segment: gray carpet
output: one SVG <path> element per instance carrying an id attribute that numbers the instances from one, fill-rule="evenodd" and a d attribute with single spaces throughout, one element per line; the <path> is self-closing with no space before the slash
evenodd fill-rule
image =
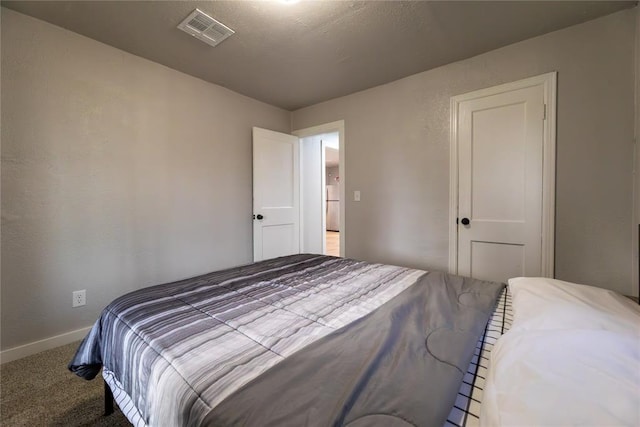
<path id="1" fill-rule="evenodd" d="M 67 366 L 79 344 L 78 342 L 0 365 L 0 426 L 130 426 L 130 424 L 118 409 L 108 417 L 103 416 L 104 408 L 103 381 L 100 375 L 90 382 L 78 377 L 67 370 Z"/>

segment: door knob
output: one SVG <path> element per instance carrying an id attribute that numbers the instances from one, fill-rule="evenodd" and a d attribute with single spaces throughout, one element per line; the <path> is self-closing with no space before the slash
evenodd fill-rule
<path id="1" fill-rule="evenodd" d="M 461 223 L 464 225 L 468 225 L 470 224 L 470 220 L 467 218 L 462 218 Z"/>
<path id="2" fill-rule="evenodd" d="M 263 215 L 259 214 L 255 217 L 259 220 L 262 220 L 264 218 Z"/>

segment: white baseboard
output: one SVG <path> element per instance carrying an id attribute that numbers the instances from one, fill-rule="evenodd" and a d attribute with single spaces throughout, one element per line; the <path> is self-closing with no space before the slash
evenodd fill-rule
<path id="1" fill-rule="evenodd" d="M 61 346 L 83 339 L 91 328 L 91 326 L 80 329 L 27 344 L 2 351 L 0 351 L 0 364 L 6 363 L 26 357 L 40 352 Z"/>

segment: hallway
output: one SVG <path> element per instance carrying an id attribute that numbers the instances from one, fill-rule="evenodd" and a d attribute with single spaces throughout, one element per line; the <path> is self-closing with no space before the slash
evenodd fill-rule
<path id="1" fill-rule="evenodd" d="M 326 231 L 326 255 L 336 256 L 340 256 L 340 233 L 333 231 Z"/>

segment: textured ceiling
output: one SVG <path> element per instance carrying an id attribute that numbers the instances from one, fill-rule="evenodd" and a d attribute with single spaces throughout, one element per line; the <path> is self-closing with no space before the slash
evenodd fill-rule
<path id="1" fill-rule="evenodd" d="M 509 44 L 634 6 L 636 1 L 469 1 L 303 1 L 293 4 L 275 1 L 1 1 L 2 5 L 84 35 L 99 41 L 273 105 L 292 110 L 389 82 L 403 77 L 492 50 Z M 236 34 L 213 49 L 175 28 L 196 6 L 235 30 Z"/>

